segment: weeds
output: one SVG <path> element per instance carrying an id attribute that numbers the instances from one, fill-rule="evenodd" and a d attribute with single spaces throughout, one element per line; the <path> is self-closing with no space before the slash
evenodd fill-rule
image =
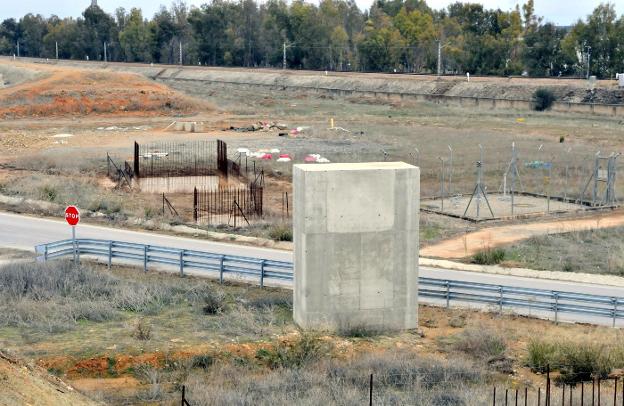
<path id="1" fill-rule="evenodd" d="M 311 362 L 317 361 L 329 355 L 331 351 L 332 347 L 330 343 L 321 339 L 317 334 L 305 332 L 294 341 L 287 341 L 281 342 L 270 349 L 259 349 L 256 354 L 256 359 L 267 366 L 272 369 L 281 368 L 300 368 Z"/>
<path id="2" fill-rule="evenodd" d="M 188 290 L 176 285 L 172 282 L 147 280 L 137 281 L 123 279 L 106 272 L 101 272 L 86 266 L 76 267 L 68 261 L 55 261 L 46 263 L 22 263 L 8 265 L 0 268 L 0 326 L 24 327 L 53 333 L 72 329 L 80 321 L 99 322 L 122 318 L 122 311 L 143 314 L 152 314 L 168 305 L 185 302 L 200 304 L 201 299 L 214 294 L 206 285 L 200 285 Z"/>
<path id="3" fill-rule="evenodd" d="M 460 351 L 477 358 L 484 359 L 490 359 L 502 356 L 505 352 L 507 347 L 504 338 L 497 333 L 490 330 L 484 329 L 471 328 L 464 331 L 457 336 L 455 341 L 452 345 L 453 349 Z"/>
<path id="4" fill-rule="evenodd" d="M 133 337 L 139 340 L 145 341 L 150 340 L 152 334 L 152 330 L 151 325 L 142 318 L 140 318 L 136 323 L 134 327 L 133 333 Z"/>
<path id="5" fill-rule="evenodd" d="M 504 249 L 498 248 L 492 249 L 488 247 L 484 250 L 477 252 L 472 258 L 472 262 L 476 264 L 485 265 L 493 265 L 501 263 L 505 259 L 506 253 Z"/>
<path id="6" fill-rule="evenodd" d="M 293 239 L 292 228 L 289 226 L 281 224 L 270 227 L 269 232 L 269 237 L 276 241 L 292 241 Z"/>
<path id="7" fill-rule="evenodd" d="M 548 342 L 540 340 L 534 340 L 528 345 L 526 365 L 534 371 L 544 372 L 549 365 L 552 371 L 559 371 L 558 381 L 568 384 L 584 381 L 588 381 L 597 376 L 604 378 L 615 368 L 620 368 L 624 366 L 624 360 L 622 356 L 622 348 L 593 343 L 557 342 Z"/>

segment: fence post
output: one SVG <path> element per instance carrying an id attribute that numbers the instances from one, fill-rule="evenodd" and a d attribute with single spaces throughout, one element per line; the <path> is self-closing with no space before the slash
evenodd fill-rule
<path id="1" fill-rule="evenodd" d="M 107 154 L 107 177 L 110 177 L 110 159 L 108 151 Z"/>
<path id="2" fill-rule="evenodd" d="M 496 386 L 494 386 L 493 391 L 493 403 L 492 401 L 493 406 L 496 406 Z"/>
<path id="3" fill-rule="evenodd" d="M 592 406 L 595 404 L 595 378 L 592 378 Z"/>
<path id="4" fill-rule="evenodd" d="M 615 377 L 614 380 L 614 388 L 613 405 L 616 406 L 617 406 L 617 393 L 618 377 Z"/>
<path id="5" fill-rule="evenodd" d="M 110 270 L 112 265 L 112 254 L 113 242 L 111 241 L 109 241 L 108 246 L 108 270 Z"/>
<path id="6" fill-rule="evenodd" d="M 537 406 L 541 406 L 541 387 L 538 387 L 537 400 Z"/>
<path id="7" fill-rule="evenodd" d="M 224 257 L 223 254 L 220 258 L 220 263 L 219 267 L 220 271 L 220 283 L 223 284 L 224 270 Z"/>
<path id="8" fill-rule="evenodd" d="M 546 406 L 550 406 L 550 366 L 548 363 L 546 369 L 547 374 L 547 378 L 545 398 L 545 402 Z"/>
<path id="9" fill-rule="evenodd" d="M 528 406 L 528 387 L 525 387 L 524 400 L 524 405 L 527 406 Z"/>
<path id="10" fill-rule="evenodd" d="M 505 406 L 508 406 L 508 389 L 505 389 Z"/>
<path id="11" fill-rule="evenodd" d="M 598 376 L 597 381 L 597 400 L 599 406 L 601 403 L 601 381 L 600 376 Z"/>
<path id="12" fill-rule="evenodd" d="M 148 246 L 146 245 L 144 245 L 144 250 L 143 260 L 144 272 L 147 272 L 148 254 Z"/>
<path id="13" fill-rule="evenodd" d="M 557 325 L 558 321 L 558 306 L 559 296 L 558 292 L 554 292 L 553 294 L 555 299 L 555 304 L 554 308 L 555 314 L 555 322 Z"/>
<path id="14" fill-rule="evenodd" d="M 185 385 L 183 385 L 182 388 L 182 395 L 181 406 L 185 406 L 186 402 L 185 395 Z"/>
<path id="15" fill-rule="evenodd" d="M 518 406 L 518 389 L 516 389 L 515 392 L 515 406 Z"/>
<path id="16" fill-rule="evenodd" d="M 584 382 L 581 382 L 581 406 L 584 406 Z"/>
<path id="17" fill-rule="evenodd" d="M 198 222 L 198 191 L 196 187 L 194 189 L 193 212 L 193 218 L 195 223 L 197 224 Z"/>
<path id="18" fill-rule="evenodd" d="M 613 306 L 613 322 L 612 327 L 614 327 L 616 326 L 617 310 L 617 298 L 613 297 L 615 298 L 612 298 Z"/>
<path id="19" fill-rule="evenodd" d="M 446 307 L 447 309 L 450 308 L 450 282 L 447 280 L 445 281 L 446 285 Z"/>
<path id="20" fill-rule="evenodd" d="M 565 406 L 565 384 L 563 384 L 562 387 L 562 406 Z"/>
<path id="21" fill-rule="evenodd" d="M 369 393 L 369 406 L 372 406 L 373 404 L 373 374 L 370 374 Z"/>
<path id="22" fill-rule="evenodd" d="M 183 277 L 184 275 L 184 253 L 185 251 L 186 250 L 182 249 L 179 254 L 179 266 L 180 276 Z"/>
<path id="23" fill-rule="evenodd" d="M 265 268 L 265 260 L 263 260 L 262 259 L 261 264 L 260 273 L 261 271 L 260 284 L 261 288 L 264 287 Z"/>

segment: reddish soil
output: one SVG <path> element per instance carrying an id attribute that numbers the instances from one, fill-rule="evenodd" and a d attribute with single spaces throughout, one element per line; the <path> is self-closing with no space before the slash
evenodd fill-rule
<path id="1" fill-rule="evenodd" d="M 149 80 L 139 74 L 84 70 L 75 68 L 40 66 L 36 68 L 45 72 L 46 76 L 39 80 L 29 81 L 19 85 L 0 90 L 0 117 L 5 118 L 71 116 L 83 116 L 93 114 L 152 115 L 170 115 L 174 113 L 188 113 L 207 108 L 207 104 L 176 92 L 165 86 Z"/>

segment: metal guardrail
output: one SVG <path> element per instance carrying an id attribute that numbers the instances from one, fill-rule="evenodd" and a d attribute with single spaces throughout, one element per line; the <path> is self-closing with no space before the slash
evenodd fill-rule
<path id="1" fill-rule="evenodd" d="M 90 239 L 77 239 L 75 243 L 70 239 L 36 246 L 37 260 L 44 261 L 51 259 L 72 256 L 79 260 L 80 255 L 85 255 L 106 258 L 109 269 L 114 259 L 118 259 L 142 262 L 144 271 L 148 270 L 148 264 L 163 264 L 177 267 L 182 277 L 186 269 L 197 269 L 212 272 L 223 282 L 224 275 L 228 274 L 258 278 L 260 286 L 264 286 L 266 280 L 293 281 L 293 264 L 289 262 L 218 254 L 199 251 L 164 247 L 125 242 Z M 504 307 L 522 308 L 553 313 L 557 322 L 561 313 L 610 318 L 615 327 L 617 319 L 624 319 L 624 298 L 569 292 L 526 288 L 420 277 L 419 282 L 419 296 L 438 300 L 450 307 L 451 302 L 476 303 L 497 308 L 502 312 Z"/>
<path id="2" fill-rule="evenodd" d="M 109 269 L 114 259 L 118 259 L 142 262 L 144 271 L 148 270 L 148 264 L 160 264 L 176 266 L 179 270 L 180 276 L 184 275 L 185 269 L 193 268 L 213 272 L 218 275 L 222 283 L 225 274 L 258 277 L 260 286 L 264 286 L 265 280 L 293 280 L 292 263 L 286 262 L 211 253 L 199 251 L 164 247 L 125 242 L 89 239 L 76 239 L 75 243 L 70 239 L 36 246 L 37 259 L 44 261 L 55 258 L 74 256 L 79 260 L 80 255 L 103 257 L 107 259 Z"/>

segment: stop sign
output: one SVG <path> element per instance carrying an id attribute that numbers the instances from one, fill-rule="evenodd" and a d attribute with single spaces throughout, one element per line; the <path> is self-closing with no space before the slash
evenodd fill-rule
<path id="1" fill-rule="evenodd" d="M 68 206 L 65 211 L 65 218 L 67 222 L 69 225 L 74 226 L 78 224 L 80 220 L 80 213 L 76 206 Z"/>

